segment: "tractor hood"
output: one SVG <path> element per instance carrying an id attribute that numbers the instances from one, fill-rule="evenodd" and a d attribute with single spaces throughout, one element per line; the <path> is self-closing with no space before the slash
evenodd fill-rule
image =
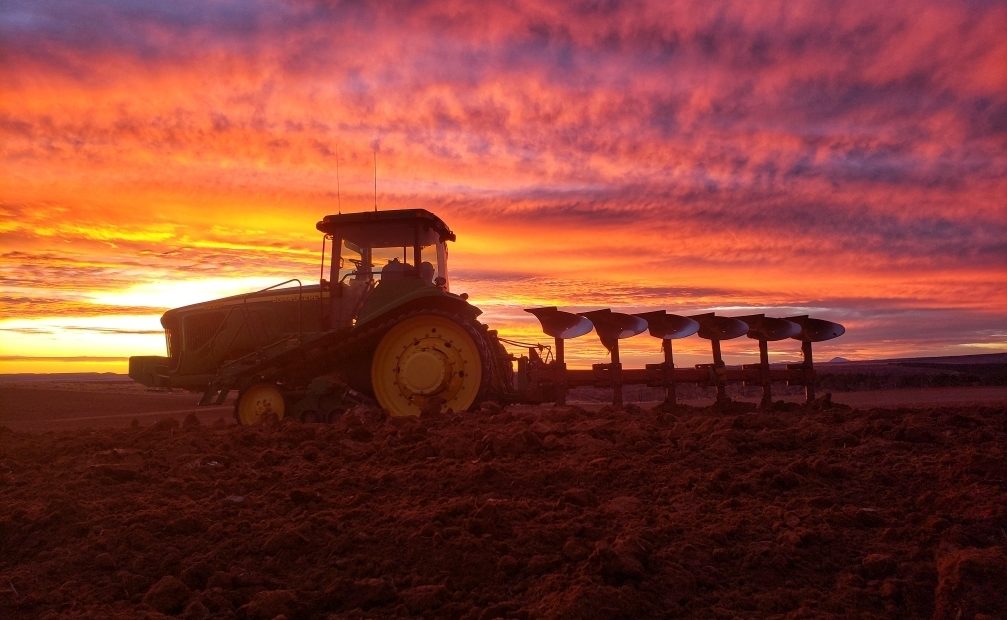
<path id="1" fill-rule="evenodd" d="M 306 302 L 319 300 L 322 294 L 321 286 L 316 284 L 299 287 L 291 287 L 263 290 L 216 299 L 171 309 L 164 313 L 161 318 L 162 327 L 169 327 L 187 314 L 209 310 L 227 309 L 249 303 L 277 302 L 275 303 L 298 301 Z"/>

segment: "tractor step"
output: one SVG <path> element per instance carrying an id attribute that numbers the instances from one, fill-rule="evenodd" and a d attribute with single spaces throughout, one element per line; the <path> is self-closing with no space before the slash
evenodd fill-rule
<path id="1" fill-rule="evenodd" d="M 197 406 L 215 405 L 221 405 L 226 399 L 230 391 L 230 387 L 222 387 L 211 384 L 204 392 L 197 404 Z"/>

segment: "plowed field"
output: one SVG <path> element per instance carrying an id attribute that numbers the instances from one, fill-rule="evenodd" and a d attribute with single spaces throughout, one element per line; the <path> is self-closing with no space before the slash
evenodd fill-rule
<path id="1" fill-rule="evenodd" d="M 129 617 L 166 614 L 195 618 L 406 617 L 512 618 L 785 617 L 999 617 L 1007 607 L 1007 414 L 1002 407 L 852 410 L 845 408 L 728 414 L 703 409 L 668 412 L 541 406 L 396 420 L 360 407 L 330 426 L 287 422 L 253 429 L 170 419 L 135 428 L 22 433 L 0 427 L 0 617 Z"/>

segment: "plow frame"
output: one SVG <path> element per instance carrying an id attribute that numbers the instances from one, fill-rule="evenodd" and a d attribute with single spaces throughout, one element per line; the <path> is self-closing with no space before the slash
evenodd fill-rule
<path id="1" fill-rule="evenodd" d="M 817 401 L 812 343 L 834 338 L 846 332 L 842 325 L 805 316 L 797 316 L 784 319 L 754 315 L 742 317 L 724 317 L 711 313 L 689 317 L 659 313 L 632 315 L 603 310 L 574 314 L 551 307 L 526 310 L 538 318 L 545 333 L 553 337 L 555 357 L 551 360 L 541 358 L 542 346 L 527 346 L 527 355 L 518 356 L 517 390 L 522 401 L 566 403 L 569 390 L 578 387 L 599 387 L 612 389 L 612 406 L 621 407 L 624 403 L 623 388 L 627 385 L 642 385 L 665 389 L 664 407 L 678 406 L 677 385 L 688 384 L 716 387 L 716 407 L 725 407 L 732 403 L 726 392 L 727 383 L 760 386 L 763 392 L 758 408 L 767 409 L 773 406 L 772 383 L 805 387 L 805 400 L 809 405 Z M 569 369 L 566 364 L 564 340 L 587 334 L 593 327 L 610 354 L 610 361 L 591 365 L 592 369 Z M 644 368 L 624 368 L 620 357 L 619 340 L 639 334 L 649 327 L 651 335 L 662 339 L 663 362 L 646 364 Z M 697 364 L 693 367 L 675 367 L 672 340 L 697 334 L 711 343 L 712 363 Z M 743 335 L 758 341 L 760 362 L 729 367 L 723 360 L 720 341 L 736 338 Z M 802 361 L 774 368 L 769 362 L 769 342 L 784 339 L 800 340 Z"/>

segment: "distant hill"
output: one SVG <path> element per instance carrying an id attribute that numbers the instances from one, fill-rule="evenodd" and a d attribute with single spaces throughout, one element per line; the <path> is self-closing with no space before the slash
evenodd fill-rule
<path id="1" fill-rule="evenodd" d="M 908 358 L 901 358 L 878 360 L 880 362 L 904 364 L 909 363 L 924 363 L 950 365 L 959 364 L 965 364 L 969 365 L 980 364 L 1007 364 L 1007 352 L 997 353 L 973 355 L 930 357 Z"/>
<path id="2" fill-rule="evenodd" d="M 824 389 L 833 389 L 838 391 L 899 388 L 975 386 L 1007 386 L 1007 353 L 992 354 L 853 361 L 842 360 L 846 363 L 825 363 L 817 366 L 819 373 L 818 384 Z"/>
<path id="3" fill-rule="evenodd" d="M 1007 352 L 999 353 L 953 356 L 922 357 L 910 358 L 890 358 L 859 360 L 852 360 L 842 357 L 835 357 L 825 363 L 816 361 L 816 365 L 821 364 L 838 364 L 869 365 L 915 365 L 920 364 L 935 365 L 990 365 L 1007 364 Z"/>

